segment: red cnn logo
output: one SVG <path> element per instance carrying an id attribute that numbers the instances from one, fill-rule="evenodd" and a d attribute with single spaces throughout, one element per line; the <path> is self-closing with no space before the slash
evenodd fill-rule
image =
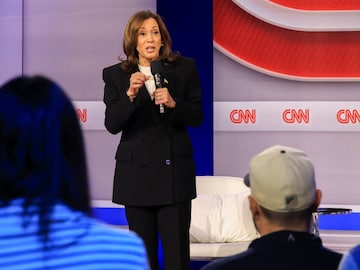
<path id="1" fill-rule="evenodd" d="M 251 123 L 255 123 L 256 121 L 256 110 L 253 109 L 251 110 L 246 109 L 245 111 L 240 109 L 238 110 L 232 110 L 230 113 L 230 121 L 236 124 L 240 124 L 244 122 L 245 123 L 249 123 L 249 120 Z"/>
<path id="2" fill-rule="evenodd" d="M 78 117 L 80 121 L 84 123 L 87 122 L 87 109 L 85 108 L 81 109 L 76 109 L 76 112 Z"/>
<path id="3" fill-rule="evenodd" d="M 301 122 L 308 123 L 309 123 L 310 116 L 309 111 L 309 109 L 302 110 L 302 109 L 297 110 L 293 109 L 287 109 L 283 111 L 282 117 L 285 122 L 290 124 L 295 123 L 295 120 L 298 123 L 303 123 Z"/>
<path id="4" fill-rule="evenodd" d="M 360 122 L 360 116 L 359 111 L 354 109 L 355 110 L 344 109 L 342 109 L 338 111 L 337 116 L 337 121 L 342 124 L 347 124 L 350 122 L 355 123 Z"/>

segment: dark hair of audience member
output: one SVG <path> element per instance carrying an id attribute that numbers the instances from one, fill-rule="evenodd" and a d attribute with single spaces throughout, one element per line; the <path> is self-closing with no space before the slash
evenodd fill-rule
<path id="1" fill-rule="evenodd" d="M 39 237 L 46 243 L 48 239 L 49 228 L 53 206 L 58 202 L 63 203 L 71 208 L 90 215 L 90 201 L 86 161 L 82 132 L 76 112 L 70 100 L 62 89 L 57 84 L 42 76 L 29 77 L 23 76 L 9 81 L 0 88 L 0 207 L 8 205 L 11 200 L 23 198 L 23 208 L 24 226 L 26 226 L 26 220 L 34 215 L 39 215 Z"/>

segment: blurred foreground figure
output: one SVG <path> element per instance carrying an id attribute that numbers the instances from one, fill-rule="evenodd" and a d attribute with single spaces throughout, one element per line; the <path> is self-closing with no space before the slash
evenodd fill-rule
<path id="1" fill-rule="evenodd" d="M 349 251 L 345 253 L 341 261 L 339 266 L 339 270 L 359 270 L 360 268 L 360 244 L 358 244 L 350 249 Z"/>
<path id="2" fill-rule="evenodd" d="M 84 152 L 83 137 L 75 110 L 71 102 L 60 87 L 48 79 L 39 77 L 18 77 L 1 86 L 0 91 L 0 255 L 0 269 L 125 269 L 148 269 L 145 248 L 140 238 L 134 233 L 110 227 L 90 217 L 91 208 L 90 203 L 86 159 Z"/>
<path id="3" fill-rule="evenodd" d="M 314 167 L 309 157 L 301 150 L 285 146 L 276 145 L 264 150 L 251 159 L 249 174 L 245 176 L 244 181 L 250 188 L 249 202 L 254 224 L 261 237 L 252 241 L 247 251 L 222 259 L 212 262 L 201 269 L 208 270 L 222 269 L 227 270 L 239 269 L 244 270 L 261 270 L 265 269 L 288 270 L 336 270 L 342 255 L 324 247 L 320 238 L 310 232 L 313 212 L 317 210 L 321 200 L 322 194 L 316 187 Z"/>

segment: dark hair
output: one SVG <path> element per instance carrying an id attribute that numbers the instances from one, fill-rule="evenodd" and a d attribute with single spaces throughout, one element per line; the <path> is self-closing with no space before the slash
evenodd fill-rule
<path id="1" fill-rule="evenodd" d="M 137 45 L 138 32 L 143 22 L 148 19 L 151 18 L 155 19 L 159 27 L 160 32 L 161 36 L 161 40 L 163 45 L 160 50 L 159 55 L 159 59 L 163 61 L 165 64 L 173 62 L 177 60 L 180 53 L 178 52 L 172 52 L 171 45 L 172 47 L 172 41 L 169 33 L 166 26 L 161 17 L 157 14 L 149 10 L 144 10 L 136 13 L 130 18 L 125 28 L 123 39 L 123 50 L 127 57 L 127 59 L 121 62 L 121 66 L 124 71 L 129 71 L 137 64 L 138 58 L 138 53 L 136 49 Z"/>
<path id="2" fill-rule="evenodd" d="M 86 161 L 82 133 L 76 112 L 70 100 L 59 86 L 51 80 L 41 76 L 30 77 L 22 76 L 9 81 L 0 88 L 0 206 L 7 206 L 13 199 L 23 198 L 24 217 L 34 214 L 29 211 L 30 206 L 37 206 L 39 218 L 39 236 L 47 241 L 52 211 L 55 204 L 60 202 L 75 210 L 90 214 L 90 201 Z"/>

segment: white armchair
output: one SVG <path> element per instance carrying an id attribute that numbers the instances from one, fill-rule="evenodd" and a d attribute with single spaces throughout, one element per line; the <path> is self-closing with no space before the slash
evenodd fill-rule
<path id="1" fill-rule="evenodd" d="M 243 183 L 243 179 L 238 177 L 222 176 L 196 176 L 197 198 L 192 201 L 192 213 L 190 229 L 190 256 L 192 260 L 210 260 L 235 254 L 246 250 L 250 242 L 258 236 L 252 220 L 247 197 L 250 193 L 250 189 Z"/>

